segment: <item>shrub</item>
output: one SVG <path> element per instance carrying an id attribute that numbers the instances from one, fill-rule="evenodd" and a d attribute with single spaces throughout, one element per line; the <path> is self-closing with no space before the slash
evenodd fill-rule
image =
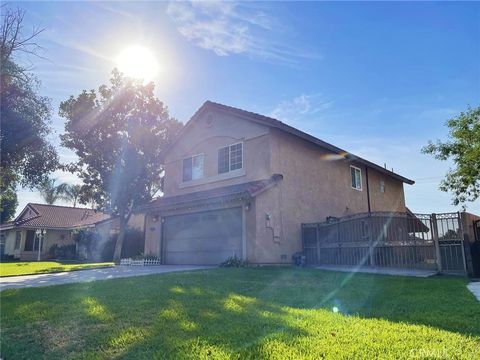
<path id="1" fill-rule="evenodd" d="M 249 265 L 248 261 L 246 260 L 240 259 L 235 255 L 228 258 L 224 262 L 219 265 L 222 267 L 233 267 L 237 268 L 244 267 L 248 267 Z"/>
<path id="2" fill-rule="evenodd" d="M 49 252 L 49 257 L 54 259 L 65 260 L 75 260 L 76 258 L 76 245 L 74 244 L 60 246 L 57 244 L 55 244 L 50 247 Z"/>

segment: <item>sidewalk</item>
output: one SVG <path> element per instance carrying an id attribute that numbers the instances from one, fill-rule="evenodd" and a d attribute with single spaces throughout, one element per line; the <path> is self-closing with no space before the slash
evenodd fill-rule
<path id="1" fill-rule="evenodd" d="M 132 266 L 117 266 L 113 267 L 65 272 L 46 274 L 30 275 L 7 277 L 0 278 L 0 291 L 12 288 L 20 288 L 46 286 L 95 281 L 148 275 L 174 272 L 198 270 L 213 268 L 208 266 L 167 265 L 140 267 Z"/>

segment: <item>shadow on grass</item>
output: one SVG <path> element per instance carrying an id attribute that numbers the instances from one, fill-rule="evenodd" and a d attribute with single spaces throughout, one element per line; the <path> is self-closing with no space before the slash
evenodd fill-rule
<path id="1" fill-rule="evenodd" d="M 80 352 L 80 356 L 139 358 L 191 356 L 225 358 L 234 354 L 245 357 L 255 354 L 261 356 L 271 342 L 280 348 L 294 339 L 322 339 L 327 342 L 336 337 L 336 329 L 356 323 L 346 319 L 356 316 L 360 319 L 383 319 L 392 323 L 383 326 L 390 332 L 419 330 L 407 327 L 395 328 L 395 323 L 423 325 L 461 335 L 480 336 L 480 307 L 465 289 L 465 280 L 460 278 L 439 278 L 421 279 L 359 274 L 352 276 L 348 274 L 299 269 L 220 269 L 199 272 L 157 275 L 100 282 L 21 290 L 8 290 L 2 293 L 2 345 L 6 355 L 17 354 L 33 357 L 40 352 L 47 352 L 51 358 L 61 358 L 72 352 Z M 379 324 L 373 322 L 365 324 L 373 332 Z M 332 312 L 334 308 L 348 317 L 342 317 Z M 293 357 L 299 354 L 289 353 Z"/>

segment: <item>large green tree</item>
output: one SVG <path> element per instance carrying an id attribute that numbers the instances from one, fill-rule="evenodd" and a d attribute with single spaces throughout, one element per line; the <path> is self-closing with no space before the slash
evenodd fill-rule
<path id="1" fill-rule="evenodd" d="M 51 112 L 49 99 L 39 94 L 39 81 L 26 67 L 21 65 L 22 61 L 26 59 L 31 55 L 36 55 L 39 47 L 35 42 L 36 37 L 42 30 L 34 30 L 26 35 L 23 27 L 24 11 L 11 9 L 3 4 L 2 11 L 0 34 L 0 145 L 1 152 L 0 161 L 0 202 L 11 200 L 17 184 L 32 188 L 43 182 L 47 175 L 58 166 L 58 158 L 55 149 L 47 140 L 51 130 L 50 118 Z M 1 218 L 7 220 L 12 217 L 15 211 L 15 207 L 1 205 Z"/>
<path id="2" fill-rule="evenodd" d="M 440 190 L 453 193 L 453 205 L 463 204 L 477 200 L 480 196 L 480 106 L 475 108 L 468 108 L 468 110 L 447 121 L 446 125 L 449 129 L 447 141 L 442 141 L 430 142 L 427 146 L 422 149 L 422 152 L 433 155 L 436 159 L 443 160 L 453 160 L 454 167 L 450 169 L 440 184 Z"/>
<path id="3" fill-rule="evenodd" d="M 101 85 L 98 90 L 84 91 L 76 97 L 72 96 L 60 105 L 60 116 L 66 119 L 65 134 L 61 136 L 63 146 L 74 151 L 78 157 L 78 162 L 68 165 L 69 170 L 78 175 L 84 183 L 84 193 L 92 195 L 99 208 L 119 216 L 120 228 L 114 253 L 114 260 L 119 262 L 124 239 L 126 226 L 134 208 L 151 200 L 153 195 L 151 189 L 158 188 L 163 172 L 161 153 L 171 142 L 183 125 L 170 116 L 166 107 L 154 94 L 154 83 L 143 84 L 136 80 L 125 77 L 114 69 L 109 85 Z M 81 197 L 81 201 L 85 202 L 85 198 Z"/>
<path id="4" fill-rule="evenodd" d="M 9 170 L 4 168 L 0 168 L 0 223 L 6 222 L 10 220 L 14 217 L 16 209 L 18 205 L 18 201 L 16 191 L 16 183 L 17 175 Z"/>

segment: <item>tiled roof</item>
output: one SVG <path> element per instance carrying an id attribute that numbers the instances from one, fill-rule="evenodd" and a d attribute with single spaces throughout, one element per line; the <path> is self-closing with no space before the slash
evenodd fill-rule
<path id="1" fill-rule="evenodd" d="M 110 218 L 110 215 L 95 210 L 84 208 L 76 208 L 63 206 L 30 203 L 26 206 L 31 208 L 35 213 L 34 215 L 26 218 L 15 219 L 15 225 L 23 227 L 59 228 L 72 228 L 92 225 L 98 222 Z"/>
<path id="2" fill-rule="evenodd" d="M 169 208 L 194 203 L 208 201 L 226 201 L 241 197 L 254 197 L 274 185 L 284 178 L 279 174 L 274 174 L 271 178 L 248 182 L 239 184 L 229 185 L 212 189 L 203 191 L 194 192 L 182 195 L 162 197 L 157 198 L 148 204 L 138 210 L 159 209 Z"/>
<path id="3" fill-rule="evenodd" d="M 414 184 L 414 181 L 378 165 L 344 150 L 324 141 L 273 118 L 252 112 L 237 108 L 209 101 L 206 101 L 197 111 L 183 129 L 177 139 L 183 134 L 200 114 L 209 109 L 214 109 L 236 115 L 236 116 L 274 128 L 298 137 L 304 140 L 314 144 L 335 154 L 342 158 L 357 162 L 408 184 Z M 173 146 L 175 142 L 169 146 L 166 151 L 168 151 Z"/>

